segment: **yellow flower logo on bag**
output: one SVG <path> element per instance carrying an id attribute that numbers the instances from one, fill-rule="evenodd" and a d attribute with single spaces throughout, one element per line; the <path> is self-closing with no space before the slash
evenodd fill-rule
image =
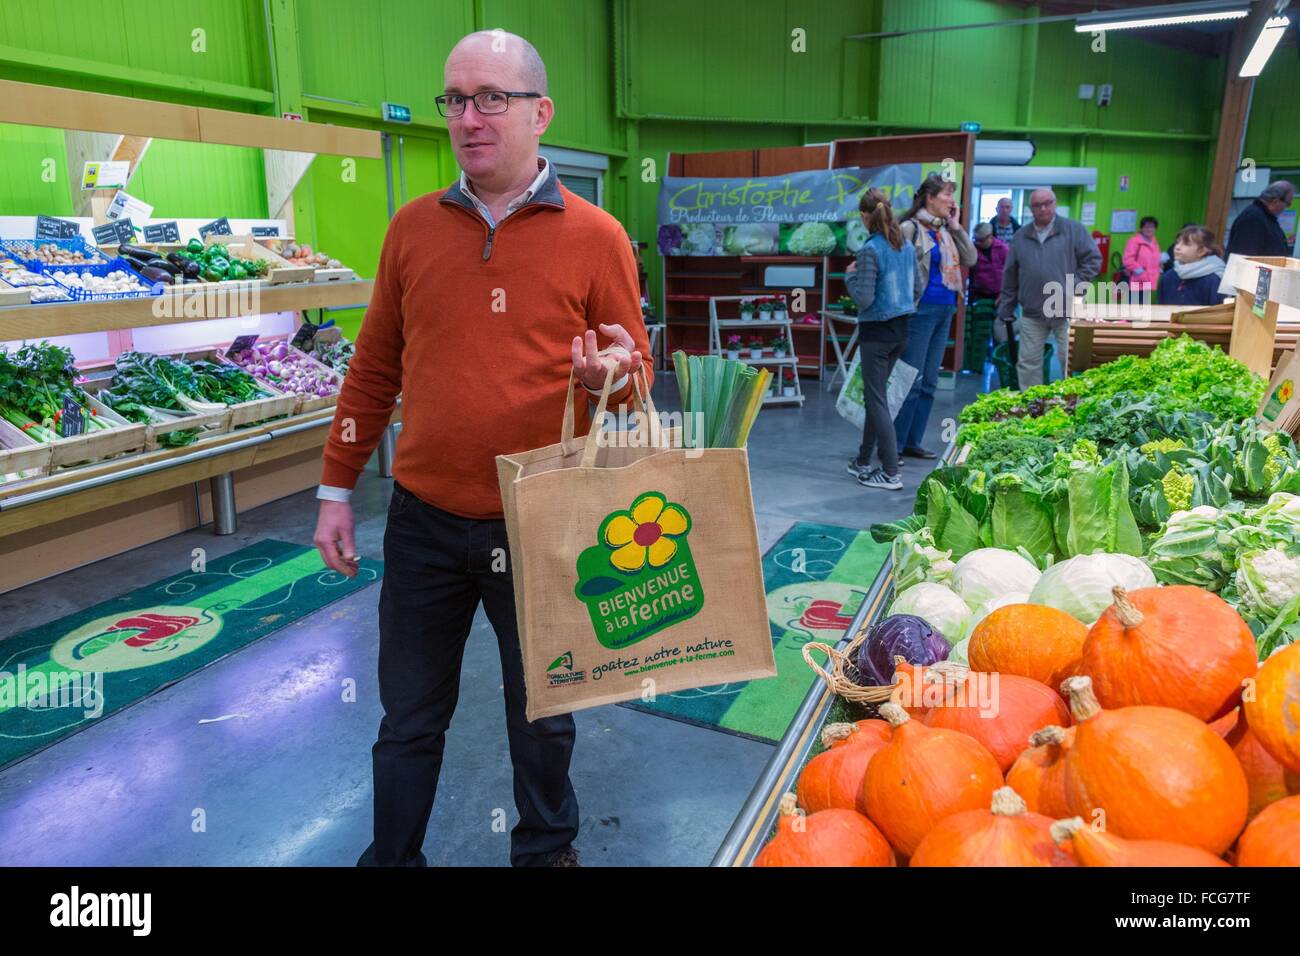
<path id="1" fill-rule="evenodd" d="M 1294 385 L 1292 379 L 1284 379 L 1271 395 L 1261 411 L 1261 416 L 1267 421 L 1275 421 L 1285 406 L 1290 402 L 1294 395 Z"/>
<path id="2" fill-rule="evenodd" d="M 703 593 L 689 546 L 691 520 L 688 512 L 682 505 L 668 501 L 662 493 L 650 491 L 638 496 L 627 510 L 614 511 L 603 520 L 597 532 L 598 544 L 584 550 L 578 558 L 575 594 L 587 606 L 597 638 L 603 646 L 622 649 L 699 612 L 703 605 Z"/>

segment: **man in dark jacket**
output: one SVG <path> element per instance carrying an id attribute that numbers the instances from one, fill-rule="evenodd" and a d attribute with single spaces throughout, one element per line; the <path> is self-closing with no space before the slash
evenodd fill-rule
<path id="1" fill-rule="evenodd" d="M 1252 203 L 1238 215 L 1231 227 L 1227 248 L 1227 255 L 1272 256 L 1289 256 L 1291 248 L 1277 217 L 1290 206 L 1295 196 L 1295 185 L 1282 179 L 1267 186 Z"/>
<path id="2" fill-rule="evenodd" d="M 989 222 L 995 237 L 1002 242 L 1009 244 L 1015 233 L 1019 228 L 1019 222 L 1011 216 L 1011 201 L 1007 198 L 998 199 L 996 207 L 996 214 Z"/>

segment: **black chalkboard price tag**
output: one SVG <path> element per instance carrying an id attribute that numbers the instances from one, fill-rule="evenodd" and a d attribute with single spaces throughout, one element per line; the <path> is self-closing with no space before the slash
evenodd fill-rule
<path id="1" fill-rule="evenodd" d="M 310 351 L 312 342 L 315 336 L 318 327 L 310 321 L 304 321 L 294 335 L 291 341 L 291 346 L 301 351 Z"/>
<path id="2" fill-rule="evenodd" d="M 92 232 L 96 244 L 100 246 L 115 245 L 130 243 L 134 240 L 134 231 L 130 218 L 124 218 L 115 220 L 93 228 Z"/>
<path id="3" fill-rule="evenodd" d="M 83 434 L 83 425 L 82 408 L 73 395 L 69 393 L 64 395 L 59 425 L 59 435 L 64 438 L 77 436 Z"/>
<path id="4" fill-rule="evenodd" d="M 237 353 L 249 348 L 255 343 L 260 336 L 259 334 L 250 334 L 237 337 L 231 344 L 226 351 L 226 356 L 230 357 Z"/>
<path id="5" fill-rule="evenodd" d="M 77 223 L 53 217 L 38 215 L 36 219 L 35 238 L 44 240 L 74 238 L 80 236 L 80 229 Z"/>
<path id="6" fill-rule="evenodd" d="M 1257 315 L 1263 317 L 1266 313 L 1266 307 L 1270 297 L 1272 269 L 1261 266 L 1258 270 L 1257 284 L 1252 307 L 1252 311 Z"/>
<path id="7" fill-rule="evenodd" d="M 176 221 L 163 222 L 144 226 L 143 231 L 144 241 L 151 244 L 172 243 L 180 243 L 180 235 L 178 225 Z"/>
<path id="8" fill-rule="evenodd" d="M 206 239 L 208 235 L 232 235 L 233 233 L 227 217 L 222 217 L 198 228 L 198 234 L 201 239 Z"/>
<path id="9" fill-rule="evenodd" d="M 255 238 L 279 238 L 279 226 L 253 226 L 251 229 L 251 235 Z"/>

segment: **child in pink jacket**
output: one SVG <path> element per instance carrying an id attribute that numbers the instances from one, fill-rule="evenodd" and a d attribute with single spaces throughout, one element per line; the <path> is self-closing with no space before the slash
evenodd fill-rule
<path id="1" fill-rule="evenodd" d="M 1154 289 L 1159 280 L 1161 272 L 1161 250 L 1156 237 L 1158 222 L 1155 217 L 1147 216 L 1140 221 L 1140 231 L 1128 240 L 1123 253 L 1123 265 L 1129 276 L 1130 288 L 1134 291 L 1149 291 Z"/>

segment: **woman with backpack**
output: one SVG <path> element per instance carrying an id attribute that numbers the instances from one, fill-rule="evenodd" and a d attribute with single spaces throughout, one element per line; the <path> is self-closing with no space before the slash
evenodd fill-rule
<path id="1" fill-rule="evenodd" d="M 942 361 L 964 279 L 961 268 L 975 265 L 978 257 L 977 251 L 959 221 L 955 198 L 955 183 L 931 172 L 916 191 L 911 208 L 900 225 L 903 238 L 914 250 L 924 279 L 916 313 L 909 325 L 908 342 L 901 359 L 918 370 L 917 377 L 895 420 L 896 440 L 903 456 L 934 460 L 939 456 L 922 445 L 932 408 Z"/>
<path id="2" fill-rule="evenodd" d="M 858 204 L 869 236 L 846 271 L 845 285 L 858 307 L 858 350 L 862 379 L 865 417 L 862 442 L 857 456 L 848 464 L 848 471 L 865 487 L 892 490 L 902 489 L 894 426 L 888 407 L 886 387 L 889 377 L 908 342 L 908 325 L 925 279 L 913 250 L 905 241 L 883 191 L 873 188 L 864 192 Z M 880 467 L 870 467 L 872 450 L 879 450 Z"/>

